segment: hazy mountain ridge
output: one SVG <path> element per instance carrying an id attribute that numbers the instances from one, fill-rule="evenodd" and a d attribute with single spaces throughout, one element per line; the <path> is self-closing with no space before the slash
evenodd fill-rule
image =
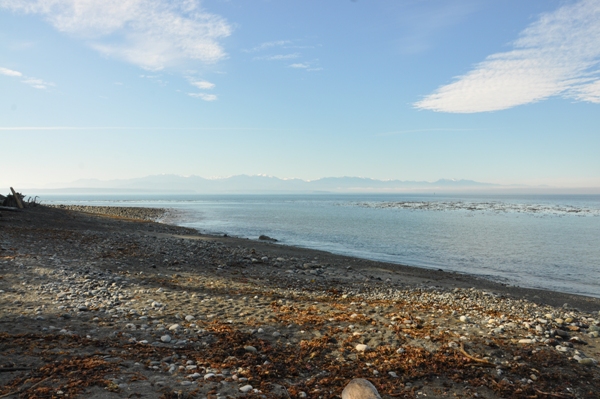
<path id="1" fill-rule="evenodd" d="M 328 177 L 310 181 L 299 179 L 282 179 L 277 177 L 258 175 L 253 176 L 245 175 L 238 175 L 225 178 L 209 179 L 198 176 L 160 175 L 153 175 L 139 178 L 112 180 L 84 179 L 75 181 L 71 183 L 55 184 L 51 189 L 86 190 L 96 191 L 101 190 L 154 191 L 163 191 L 205 194 L 216 193 L 273 193 L 350 192 L 390 192 L 420 190 L 469 189 L 500 187 L 500 185 L 478 182 L 470 180 L 457 180 L 441 179 L 435 182 L 419 181 L 381 180 L 359 177 Z"/>

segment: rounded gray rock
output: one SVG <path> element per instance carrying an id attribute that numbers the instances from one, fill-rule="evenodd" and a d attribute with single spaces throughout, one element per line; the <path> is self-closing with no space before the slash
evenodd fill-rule
<path id="1" fill-rule="evenodd" d="M 163 335 L 162 337 L 161 335 L 161 341 L 165 343 L 169 343 L 171 340 L 171 336 L 167 335 Z"/>
<path id="2" fill-rule="evenodd" d="M 356 378 L 351 381 L 344 389 L 341 394 L 342 399 L 382 399 L 378 392 L 374 385 L 369 381 L 365 379 L 360 378 Z"/>

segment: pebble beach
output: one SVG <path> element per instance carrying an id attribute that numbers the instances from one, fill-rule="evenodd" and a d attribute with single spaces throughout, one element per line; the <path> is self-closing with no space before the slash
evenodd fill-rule
<path id="1" fill-rule="evenodd" d="M 249 397 L 272 398 L 339 398 L 346 384 L 354 378 L 367 378 L 384 398 L 456 397 L 473 398 L 600 398 L 600 299 L 595 298 L 508 286 L 462 274 L 387 264 L 277 244 L 273 241 L 202 235 L 191 229 L 159 223 L 171 211 L 167 209 L 69 206 L 38 206 L 19 212 L 3 212 L 0 221 L 0 397 L 54 398 L 73 397 L 100 398 L 222 398 Z"/>

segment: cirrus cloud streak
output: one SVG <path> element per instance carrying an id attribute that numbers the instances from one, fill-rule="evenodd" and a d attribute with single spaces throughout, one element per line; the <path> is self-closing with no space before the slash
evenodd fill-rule
<path id="1" fill-rule="evenodd" d="M 553 12 L 541 15 L 539 19 L 521 32 L 520 38 L 514 42 L 512 51 L 490 55 L 465 75 L 457 77 L 454 82 L 439 88 L 434 92 L 414 104 L 415 108 L 452 113 L 471 113 L 502 110 L 525 104 L 534 103 L 555 96 L 596 103 L 600 103 L 600 82 L 599 76 L 600 50 L 600 3 L 596 0 L 583 0 L 573 4 L 564 6 Z"/>
<path id="2" fill-rule="evenodd" d="M 16 78 L 22 78 L 21 82 L 26 84 L 34 88 L 39 89 L 46 89 L 51 86 L 55 86 L 55 83 L 47 82 L 41 79 L 32 77 L 25 76 L 22 72 L 2 67 L 0 67 L 0 75 Z"/>
<path id="3" fill-rule="evenodd" d="M 100 1 L 78 0 L 0 0 L 0 7 L 17 12 L 41 15 L 57 30 L 85 39 L 92 48 L 108 56 L 115 57 L 149 70 L 158 70 L 179 65 L 189 61 L 197 61 L 209 64 L 227 57 L 218 40 L 230 35 L 233 30 L 224 18 L 201 9 L 199 0 L 184 0 L 180 2 L 173 2 L 165 0 L 104 0 Z"/>

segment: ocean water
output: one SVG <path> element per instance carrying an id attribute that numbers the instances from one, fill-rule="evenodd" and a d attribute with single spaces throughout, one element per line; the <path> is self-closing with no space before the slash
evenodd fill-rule
<path id="1" fill-rule="evenodd" d="M 44 195 L 43 203 L 161 207 L 177 209 L 177 214 L 166 222 L 194 228 L 203 233 L 222 234 L 255 239 L 264 234 L 277 239 L 280 243 L 328 251 L 335 253 L 420 267 L 450 270 L 479 276 L 509 284 L 600 297 L 600 195 L 528 196 L 352 195 L 315 195 L 203 195 L 57 196 Z"/>

